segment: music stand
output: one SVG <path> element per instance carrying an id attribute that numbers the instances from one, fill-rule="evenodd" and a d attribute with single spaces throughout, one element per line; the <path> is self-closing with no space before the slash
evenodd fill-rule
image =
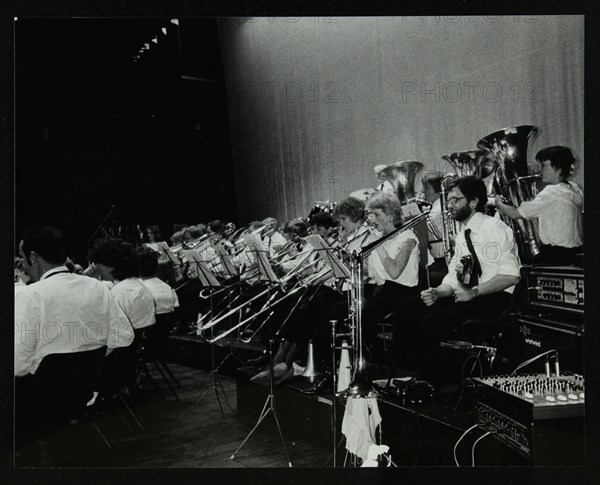
<path id="1" fill-rule="evenodd" d="M 293 467 L 292 466 L 275 408 L 274 383 L 273 348 L 273 341 L 271 324 L 269 324 L 268 346 L 269 358 L 269 393 L 267 397 L 258 420 L 255 425 L 229 459 L 234 460 L 236 456 L 244 445 L 258 428 L 269 413 L 272 413 L 281 439 L 289 467 Z M 280 282 L 265 255 L 265 252 L 269 253 L 260 242 L 247 236 L 249 245 L 255 254 L 262 280 L 268 281 L 271 286 Z M 267 318 L 257 331 L 269 322 L 274 312 L 270 312 Z M 270 305 L 270 300 L 266 303 Z"/>
<path id="2" fill-rule="evenodd" d="M 221 401 L 221 397 L 233 413 L 235 413 L 228 400 L 218 374 L 219 369 L 224 361 L 215 367 L 215 357 L 214 344 L 207 339 L 203 339 L 210 345 L 211 353 L 211 369 L 203 385 L 203 388 L 207 381 L 212 379 L 212 385 L 205 390 L 179 419 L 175 423 L 172 428 L 175 428 L 211 390 L 214 390 L 222 417 L 225 417 Z M 194 276 L 200 280 L 203 286 L 213 288 L 222 286 L 196 252 L 192 250 L 185 250 L 184 256 L 192 261 L 196 267 L 196 273 Z M 212 310 L 212 295 L 211 297 L 211 312 Z"/>

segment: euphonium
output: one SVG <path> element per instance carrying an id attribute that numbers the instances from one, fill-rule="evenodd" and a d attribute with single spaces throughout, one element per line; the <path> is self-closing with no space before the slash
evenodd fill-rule
<path id="1" fill-rule="evenodd" d="M 459 231 L 458 223 L 450 217 L 447 205 L 447 187 L 449 183 L 459 177 L 475 175 L 476 176 L 481 176 L 480 170 L 481 164 L 485 156 L 485 150 L 471 150 L 469 151 L 457 152 L 440 157 L 450 163 L 454 173 L 449 173 L 443 177 L 441 182 L 440 203 L 442 218 L 442 240 L 444 247 L 445 258 L 448 264 L 453 256 L 452 240 Z"/>
<path id="2" fill-rule="evenodd" d="M 522 125 L 515 127 L 502 129 L 485 137 L 478 142 L 478 147 L 487 151 L 494 159 L 497 165 L 494 180 L 494 187 L 497 194 L 503 196 L 513 207 L 518 207 L 524 201 L 531 200 L 535 195 L 535 180 L 540 176 L 536 174 L 531 174 L 527 162 L 527 151 L 529 139 L 537 132 L 537 127 L 529 125 Z M 511 226 L 519 249 L 519 253 L 522 261 L 531 264 L 540 252 L 541 241 L 539 240 L 537 219 L 522 219 L 514 220 L 503 216 L 504 222 Z"/>

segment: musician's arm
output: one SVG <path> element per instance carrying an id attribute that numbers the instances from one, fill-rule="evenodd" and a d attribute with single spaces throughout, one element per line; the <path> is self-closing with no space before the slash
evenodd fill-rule
<path id="1" fill-rule="evenodd" d="M 378 246 L 376 250 L 387 273 L 394 280 L 398 278 L 404 270 L 409 260 L 411 253 L 416 245 L 416 241 L 411 239 L 406 241 L 402 244 L 398 253 L 394 259 L 388 254 L 383 245 Z"/>
<path id="2" fill-rule="evenodd" d="M 502 214 L 512 219 L 522 219 L 523 217 L 519 211 L 516 207 L 510 206 L 504 203 L 498 195 L 495 200 L 496 209 Z"/>

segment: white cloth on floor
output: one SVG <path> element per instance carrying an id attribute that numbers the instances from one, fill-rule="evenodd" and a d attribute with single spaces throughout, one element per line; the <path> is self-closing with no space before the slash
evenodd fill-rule
<path id="1" fill-rule="evenodd" d="M 368 458 L 368 451 L 371 445 L 376 444 L 376 432 L 382 420 L 380 415 L 376 398 L 347 398 L 344 416 L 342 424 L 342 432 L 346 439 L 346 449 L 364 461 Z"/>

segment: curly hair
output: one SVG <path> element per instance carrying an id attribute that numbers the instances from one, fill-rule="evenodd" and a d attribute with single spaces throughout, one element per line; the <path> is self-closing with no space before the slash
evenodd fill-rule
<path id="1" fill-rule="evenodd" d="M 401 226 L 403 222 L 402 209 L 399 198 L 393 193 L 389 192 L 377 191 L 367 200 L 366 209 L 369 210 L 380 209 L 387 215 L 392 217 L 394 226 L 397 227 Z"/>

